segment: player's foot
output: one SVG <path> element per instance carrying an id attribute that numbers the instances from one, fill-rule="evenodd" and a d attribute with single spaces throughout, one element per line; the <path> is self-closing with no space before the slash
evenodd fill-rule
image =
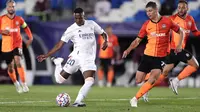
<path id="1" fill-rule="evenodd" d="M 21 86 L 17 80 L 14 84 L 16 88 L 16 91 L 19 93 L 23 93 L 22 87 Z"/>
<path id="2" fill-rule="evenodd" d="M 106 86 L 110 88 L 112 85 L 112 83 L 108 82 L 107 82 Z"/>
<path id="3" fill-rule="evenodd" d="M 23 92 L 27 93 L 28 91 L 29 93 L 29 89 L 26 83 L 23 83 L 22 86 Z"/>
<path id="4" fill-rule="evenodd" d="M 71 105 L 74 107 L 85 107 L 87 105 L 85 103 L 81 102 L 79 103 L 75 103 Z"/>
<path id="5" fill-rule="evenodd" d="M 177 91 L 178 87 L 178 82 L 179 82 L 177 78 L 173 79 L 171 79 L 170 82 L 171 88 L 173 92 L 177 95 L 178 95 L 178 89 Z"/>
<path id="6" fill-rule="evenodd" d="M 138 99 L 137 101 L 136 97 L 133 97 L 130 101 L 131 107 L 137 107 L 137 103 Z"/>
<path id="7" fill-rule="evenodd" d="M 51 59 L 54 63 L 56 65 L 61 64 L 64 60 L 64 59 L 60 57 L 56 58 L 57 57 L 51 57 Z"/>
<path id="8" fill-rule="evenodd" d="M 98 86 L 102 88 L 103 86 L 104 88 L 104 81 L 103 80 L 99 80 L 98 82 Z"/>
<path id="9" fill-rule="evenodd" d="M 144 101 L 145 102 L 149 102 L 148 98 L 149 92 L 146 92 L 142 97 Z"/>

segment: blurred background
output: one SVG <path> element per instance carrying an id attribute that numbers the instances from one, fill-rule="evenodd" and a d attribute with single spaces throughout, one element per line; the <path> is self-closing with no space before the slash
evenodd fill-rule
<path id="1" fill-rule="evenodd" d="M 121 56 L 124 51 L 136 37 L 138 32 L 144 21 L 148 19 L 145 12 L 145 7 L 146 3 L 150 0 L 16 0 L 16 14 L 23 17 L 28 24 L 33 34 L 34 40 L 32 44 L 28 49 L 25 46 L 23 50 L 24 54 L 23 62 L 26 69 L 26 78 L 28 85 L 45 84 L 43 85 L 55 84 L 53 75 L 54 71 L 54 66 L 52 62 L 48 59 L 42 63 L 38 63 L 36 59 L 37 56 L 45 53 L 55 45 L 55 43 L 59 41 L 64 31 L 74 22 L 73 17 L 73 10 L 78 7 L 80 7 L 84 9 L 86 15 L 86 19 L 93 20 L 97 22 L 103 29 L 110 24 L 113 32 L 118 38 Z M 136 71 L 145 47 L 146 40 L 144 39 L 137 49 L 135 50 L 124 60 L 120 59 L 111 61 L 114 67 L 114 74 L 113 86 L 125 86 L 123 87 L 137 86 L 134 79 Z M 152 0 L 150 1 L 155 1 L 158 5 L 161 15 L 170 15 L 175 14 L 178 0 Z M 197 59 L 200 63 L 200 38 L 191 35 L 188 41 L 186 49 L 190 51 Z M 188 0 L 189 11 L 188 13 L 193 16 L 196 22 L 198 28 L 200 28 L 200 0 Z M 180 86 L 183 87 L 200 87 L 200 70 L 199 70 L 188 78 L 182 80 Z M 7 66 L 5 62 L 1 60 L 0 69 L 0 84 L 10 84 L 12 83 L 7 73 Z M 77 72 L 70 77 L 65 84 L 71 84 L 76 85 L 83 84 L 83 79 L 81 73 Z M 54 55 L 59 56 L 65 58 L 65 62 L 71 50 L 72 43 L 67 43 L 61 50 Z M 180 63 L 170 74 L 169 78 L 176 76 L 182 69 L 185 65 L 184 63 Z M 6 0 L 0 0 L 0 15 L 6 14 Z M 168 86 L 168 80 L 166 80 L 159 86 Z M 96 63 L 99 65 L 98 51 Z M 26 34 L 22 31 L 23 38 L 26 38 Z"/>

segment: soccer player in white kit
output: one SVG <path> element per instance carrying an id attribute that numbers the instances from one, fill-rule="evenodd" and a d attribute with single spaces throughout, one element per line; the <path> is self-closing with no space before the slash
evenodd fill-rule
<path id="1" fill-rule="evenodd" d="M 105 50 L 107 47 L 107 35 L 105 32 L 98 24 L 91 20 L 85 20 L 84 17 L 84 12 L 82 8 L 75 8 L 74 13 L 75 23 L 68 27 L 61 38 L 61 39 L 48 53 L 43 55 L 39 55 L 37 58 L 39 62 L 41 62 L 53 54 L 57 51 L 63 46 L 65 42 L 67 43 L 70 39 L 74 44 L 73 48 L 74 48 L 71 54 L 70 54 L 66 63 L 62 68 L 61 64 L 64 58 L 54 58 L 53 61 L 56 66 L 55 69 L 55 78 L 57 83 L 62 83 L 72 74 L 78 70 L 80 70 L 82 73 L 85 80 L 85 82 L 81 89 L 80 89 L 77 97 L 73 105 L 72 106 L 76 107 L 80 107 L 87 106 L 82 101 L 86 96 L 94 82 L 94 77 L 96 69 L 97 68 L 95 64 L 96 52 L 96 42 L 95 33 L 100 34 L 101 34 L 105 41 L 104 41 L 102 49 Z"/>

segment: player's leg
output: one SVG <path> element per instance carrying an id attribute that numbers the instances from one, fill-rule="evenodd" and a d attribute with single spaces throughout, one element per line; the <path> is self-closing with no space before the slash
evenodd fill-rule
<path id="1" fill-rule="evenodd" d="M 23 92 L 21 86 L 17 80 L 15 71 L 14 66 L 14 58 L 13 51 L 6 53 L 2 53 L 3 60 L 4 59 L 5 59 L 8 66 L 8 74 L 14 84 L 16 88 L 16 90 L 18 93 L 22 93 Z"/>
<path id="2" fill-rule="evenodd" d="M 25 74 L 26 76 L 24 68 L 21 63 L 21 59 L 23 58 L 21 58 L 23 55 L 22 48 L 15 48 L 13 51 L 15 66 L 16 64 L 16 69 L 20 77 L 22 87 L 23 91 L 24 92 L 28 92 L 29 90 L 29 89 L 26 83 L 25 78 L 26 77 Z"/>
<path id="3" fill-rule="evenodd" d="M 111 87 L 112 85 L 112 84 L 114 77 L 114 68 L 112 64 L 111 63 L 111 59 L 108 59 L 107 62 L 108 69 L 107 78 L 107 87 Z"/>
<path id="4" fill-rule="evenodd" d="M 171 85 L 173 90 L 175 94 L 178 94 L 178 90 L 176 89 L 178 89 L 178 85 L 179 81 L 189 76 L 193 73 L 196 72 L 199 67 L 199 65 L 196 59 L 192 54 L 187 51 L 183 50 L 180 54 L 178 54 L 181 59 L 181 61 L 182 61 L 188 64 L 177 77 L 172 80 L 170 80 Z"/>
<path id="5" fill-rule="evenodd" d="M 102 59 L 100 59 L 100 62 L 97 73 L 98 77 L 98 83 L 99 87 L 103 87 L 104 85 L 104 66 L 105 68 L 104 64 L 104 60 Z"/>
<path id="6" fill-rule="evenodd" d="M 62 68 L 62 63 L 64 60 L 64 59 L 59 57 L 57 58 L 53 57 L 50 59 L 54 62 L 55 66 L 54 77 L 55 75 L 55 81 L 60 84 L 66 81 L 67 78 L 68 80 L 68 78 L 72 73 L 76 72 L 78 68 L 77 67 L 77 63 L 79 62 L 75 62 L 75 59 L 69 58 L 64 66 Z"/>
<path id="7" fill-rule="evenodd" d="M 75 101 L 73 105 L 73 106 L 78 107 L 80 107 L 87 106 L 82 102 L 83 100 L 87 95 L 89 91 L 94 83 L 94 79 L 96 68 L 95 62 L 93 60 L 85 62 L 86 61 L 82 60 L 84 62 L 80 65 L 80 69 L 83 74 L 85 81 L 83 85 L 79 91 L 79 92 Z M 88 64 L 85 64 L 86 63 Z"/>
<path id="8" fill-rule="evenodd" d="M 83 75 L 85 80 L 84 84 L 79 91 L 78 95 L 73 105 L 73 106 L 78 107 L 80 107 L 87 106 L 82 102 L 83 100 L 87 95 L 89 91 L 94 83 L 94 77 L 95 71 L 93 70 L 89 70 L 84 72 L 83 71 Z"/>
<path id="9" fill-rule="evenodd" d="M 25 72 L 23 67 L 21 63 L 21 57 L 19 55 L 15 55 L 14 58 L 14 62 L 16 66 L 16 69 L 20 77 L 22 89 L 23 89 L 23 92 L 28 92 L 29 90 L 29 89 L 25 81 Z"/>

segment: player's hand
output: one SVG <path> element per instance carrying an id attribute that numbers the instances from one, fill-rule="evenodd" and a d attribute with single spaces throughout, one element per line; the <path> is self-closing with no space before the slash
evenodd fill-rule
<path id="1" fill-rule="evenodd" d="M 108 47 L 108 42 L 106 41 L 105 40 L 101 49 L 104 50 Z"/>
<path id="2" fill-rule="evenodd" d="M 178 45 L 175 50 L 174 53 L 175 51 L 175 55 L 176 54 L 182 51 L 182 45 Z"/>
<path id="3" fill-rule="evenodd" d="M 9 30 L 3 30 L 1 31 L 2 35 L 9 36 L 10 34 Z"/>
<path id="4" fill-rule="evenodd" d="M 123 53 L 123 54 L 122 58 L 126 58 L 127 56 L 130 52 L 131 51 L 125 50 Z"/>
<path id="5" fill-rule="evenodd" d="M 41 62 L 47 58 L 47 56 L 45 55 L 39 55 L 37 58 L 38 62 Z"/>

